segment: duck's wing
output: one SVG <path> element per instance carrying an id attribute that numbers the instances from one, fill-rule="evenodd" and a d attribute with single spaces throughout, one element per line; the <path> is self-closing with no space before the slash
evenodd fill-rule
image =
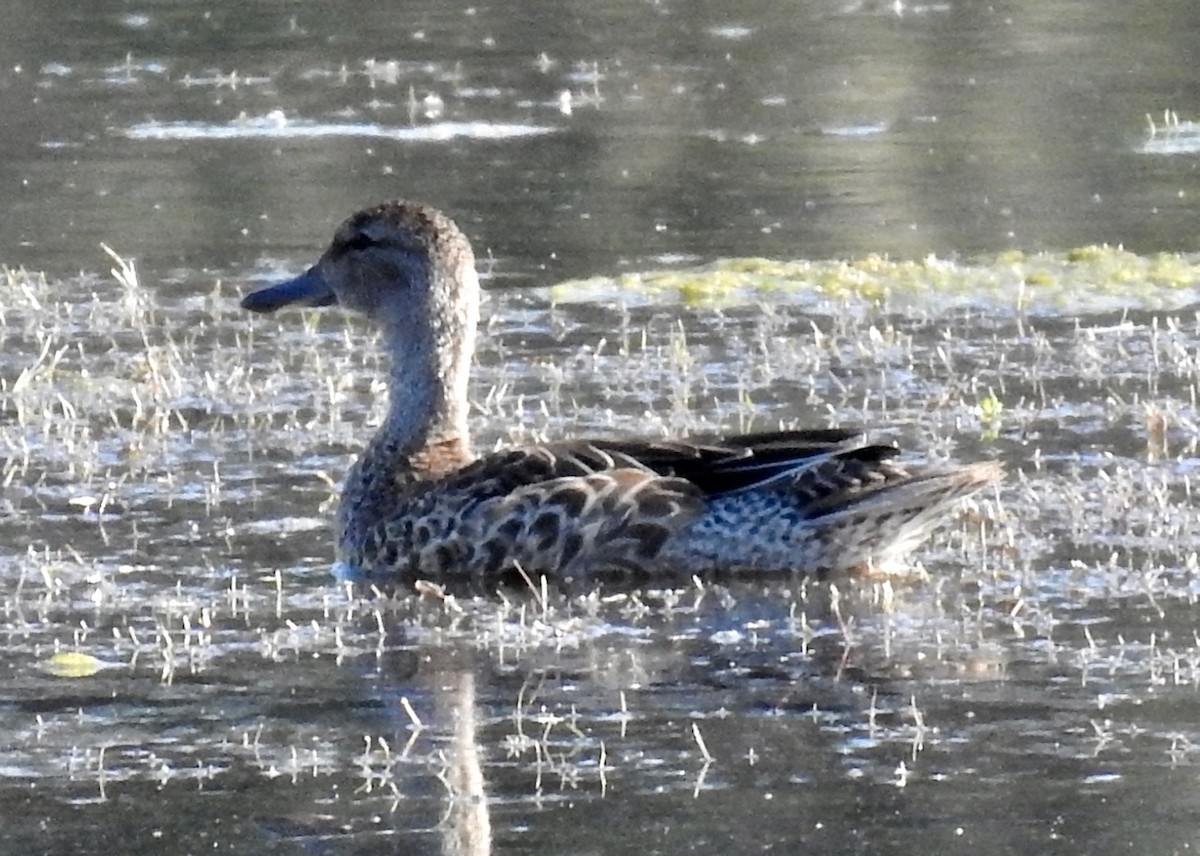
<path id="1" fill-rule="evenodd" d="M 893 446 L 864 443 L 858 432 L 834 429 L 731 436 L 711 442 L 620 440 L 577 440 L 494 452 L 429 483 L 407 497 L 403 511 L 386 523 L 380 541 L 397 547 L 396 561 L 427 577 L 466 575 L 485 577 L 519 566 L 529 573 L 574 576 L 605 568 L 648 574 L 723 564 L 780 569 L 814 563 L 794 545 L 831 539 L 834 533 L 851 526 L 869 554 L 892 538 L 909 544 L 955 500 L 999 477 L 994 463 L 962 468 L 902 465 Z M 765 527 L 773 531 L 778 553 L 770 561 L 755 559 L 747 535 Z M 663 566 L 663 556 L 689 556 L 681 544 L 694 542 L 700 557 L 677 568 Z M 894 517 L 899 527 L 882 525 Z"/>
<path id="2" fill-rule="evenodd" d="M 764 486 L 783 477 L 794 478 L 802 471 L 847 470 L 860 476 L 900 453 L 894 446 L 862 443 L 862 433 L 841 428 L 737 435 L 705 442 L 658 440 L 602 439 L 577 440 L 504 450 L 487 454 L 441 480 L 443 488 L 473 490 L 490 498 L 565 478 L 587 478 L 627 470 L 641 472 L 651 479 L 658 477 L 685 481 L 692 487 L 687 491 L 706 498 Z"/>
<path id="3" fill-rule="evenodd" d="M 682 478 L 692 483 L 707 497 L 716 497 L 739 491 L 764 487 L 781 480 L 792 481 L 802 473 L 833 472 L 843 469 L 866 472 L 897 456 L 900 452 L 894 445 L 864 444 L 862 432 L 848 429 L 815 429 L 735 435 L 704 443 L 662 442 L 658 443 L 603 441 L 603 448 L 613 453 L 624 454 L 637 461 L 639 465 L 662 475 Z"/>
<path id="4" fill-rule="evenodd" d="M 850 563 L 854 555 L 902 555 L 922 540 L 958 501 L 1003 478 L 1003 467 L 994 460 L 965 465 L 903 461 L 896 446 L 863 443 L 860 435 L 835 429 L 828 431 L 789 432 L 726 438 L 727 445 L 744 445 L 753 452 L 745 467 L 735 472 L 748 478 L 744 484 L 728 483 L 710 500 L 709 510 L 722 518 L 737 517 L 733 509 L 753 509 L 751 516 L 800 520 L 811 542 L 829 541 L 829 557 L 813 563 L 827 568 Z M 762 460 L 761 469 L 754 471 L 754 461 Z M 755 525 L 755 519 L 746 519 L 746 526 Z M 756 471 L 765 477 L 751 480 Z"/>
<path id="5" fill-rule="evenodd" d="M 889 573 L 905 569 L 906 555 L 926 538 L 958 501 L 1003 478 L 1003 469 L 995 460 L 967 465 L 909 463 L 899 459 L 899 450 L 890 446 L 864 444 L 855 436 L 807 435 L 752 436 L 726 439 L 726 445 L 748 445 L 754 452 L 745 463 L 732 462 L 719 468 L 719 490 L 706 498 L 705 512 L 681 537 L 668 542 L 659 560 L 687 568 L 797 569 L 827 575 L 866 569 Z"/>
<path id="6" fill-rule="evenodd" d="M 663 545 L 706 511 L 715 498 L 768 486 L 804 483 L 813 500 L 828 499 L 870 479 L 868 474 L 898 453 L 892 446 L 864 445 L 858 432 L 835 429 L 735 436 L 706 443 L 633 440 L 580 440 L 491 453 L 442 481 L 438 491 L 472 497 L 460 506 L 454 531 L 461 535 L 461 561 L 485 574 L 518 562 L 526 571 L 571 574 L 586 568 L 606 567 L 649 572 Z"/>

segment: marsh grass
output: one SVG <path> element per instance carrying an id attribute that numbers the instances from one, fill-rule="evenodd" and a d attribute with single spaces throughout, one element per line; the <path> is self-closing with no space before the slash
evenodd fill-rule
<path id="1" fill-rule="evenodd" d="M 953 266 L 799 265 L 803 277 L 877 278 L 884 289 L 764 290 L 743 262 L 719 270 L 720 302 L 579 301 L 573 289 L 492 294 L 472 393 L 481 448 L 581 434 L 694 435 L 798 425 L 882 425 L 876 436 L 947 459 L 1002 458 L 1010 472 L 1005 485 L 974 500 L 919 556 L 918 583 L 732 579 L 571 592 L 531 585 L 488 595 L 423 588 L 421 595 L 361 597 L 328 581 L 328 517 L 342 472 L 384 410 L 379 347 L 371 332 L 335 312 L 248 318 L 221 283 L 176 300 L 140 282 L 136 267 L 112 251 L 113 274 L 61 282 L 6 269 L 0 306 L 0 424 L 4 493 L 0 566 L 4 648 L 15 686 L 0 721 L 14 736 L 8 767 L 58 782 L 69 797 L 105 800 L 126 783 L 197 787 L 242 779 L 345 794 L 339 835 L 369 830 L 372 813 L 427 813 L 431 829 L 444 809 L 441 794 L 477 796 L 483 781 L 517 805 L 631 789 L 677 791 L 691 800 L 754 775 L 779 783 L 820 779 L 829 752 L 847 779 L 911 788 L 936 769 L 953 778 L 976 762 L 958 749 L 985 740 L 946 686 L 1070 720 L 1058 744 L 1083 757 L 1136 733 L 1178 763 L 1190 763 L 1200 739 L 1194 724 L 1118 702 L 1167 693 L 1192 700 L 1200 680 L 1200 647 L 1192 618 L 1197 592 L 1195 470 L 1200 329 L 1194 313 L 1107 312 L 1068 319 L 1041 313 L 1020 291 L 971 293 L 966 284 L 1037 280 L 1040 257 Z M 1185 281 L 1171 262 L 1098 251 L 1054 262 L 1081 280 L 1110 265 Z M 962 286 L 951 303 L 906 290 L 932 272 Z M 1155 286 L 1138 280 L 1128 291 L 1157 304 Z M 817 749 L 784 757 L 772 747 L 800 743 Z"/>

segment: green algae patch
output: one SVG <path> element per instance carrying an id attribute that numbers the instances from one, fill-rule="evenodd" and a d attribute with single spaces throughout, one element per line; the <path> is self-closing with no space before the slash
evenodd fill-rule
<path id="1" fill-rule="evenodd" d="M 1089 245 L 1064 252 L 1029 254 L 1011 250 L 992 257 L 963 261 L 930 257 L 919 260 L 898 260 L 877 254 L 854 260 L 777 261 L 759 258 L 724 259 L 693 268 L 647 271 L 563 282 L 550 290 L 555 301 L 574 302 L 619 298 L 635 301 L 662 301 L 696 305 L 723 305 L 764 300 L 797 301 L 850 300 L 899 308 L 924 303 L 971 303 L 1024 311 L 1084 312 L 1131 308 L 1175 308 L 1200 298 L 1200 255 L 1172 253 L 1140 255 L 1117 246 Z"/>
<path id="2" fill-rule="evenodd" d="M 46 672 L 55 677 L 71 679 L 90 677 L 98 673 L 109 666 L 92 655 L 76 652 L 60 652 L 51 656 L 43 663 L 43 667 Z"/>

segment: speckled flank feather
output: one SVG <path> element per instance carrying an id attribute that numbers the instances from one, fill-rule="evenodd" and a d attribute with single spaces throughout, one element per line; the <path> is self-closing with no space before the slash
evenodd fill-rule
<path id="1" fill-rule="evenodd" d="M 338 560 L 352 575 L 378 582 L 467 576 L 485 578 L 513 570 L 576 577 L 612 570 L 649 575 L 731 569 L 836 573 L 893 563 L 918 544 L 959 499 L 1001 478 L 1001 468 L 994 461 L 956 468 L 902 464 L 894 447 L 865 443 L 856 432 L 832 429 L 733 436 L 709 443 L 625 440 L 584 440 L 502 451 L 472 458 L 467 421 L 467 381 L 478 314 L 479 291 L 470 244 L 451 220 L 430 208 L 393 202 L 355 214 L 338 228 L 331 246 L 313 268 L 293 280 L 247 295 L 244 307 L 267 312 L 287 304 L 326 305 L 337 302 L 380 322 L 392 357 L 389 416 L 349 473 L 338 511 Z"/>
<path id="2" fill-rule="evenodd" d="M 912 471 L 887 461 L 868 467 L 839 455 L 799 471 L 781 484 L 712 498 L 703 516 L 668 544 L 660 559 L 699 571 L 723 568 L 800 568 L 818 572 L 890 570 L 927 536 L 958 500 L 1001 478 L 1003 470 L 993 462 L 943 469 L 923 468 Z M 740 533 L 739 539 L 730 539 L 730 532 Z"/>

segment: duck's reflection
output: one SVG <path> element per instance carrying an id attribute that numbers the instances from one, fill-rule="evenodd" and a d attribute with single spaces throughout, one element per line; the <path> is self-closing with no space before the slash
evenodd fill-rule
<path id="1" fill-rule="evenodd" d="M 482 754 L 477 740 L 476 679 L 474 672 L 458 659 L 458 665 L 440 669 L 432 676 L 436 682 L 434 701 L 441 722 L 452 723 L 444 780 L 447 786 L 447 810 L 441 826 L 442 853 L 446 856 L 482 856 L 491 852 L 491 827 L 485 781 L 481 761 Z"/>

